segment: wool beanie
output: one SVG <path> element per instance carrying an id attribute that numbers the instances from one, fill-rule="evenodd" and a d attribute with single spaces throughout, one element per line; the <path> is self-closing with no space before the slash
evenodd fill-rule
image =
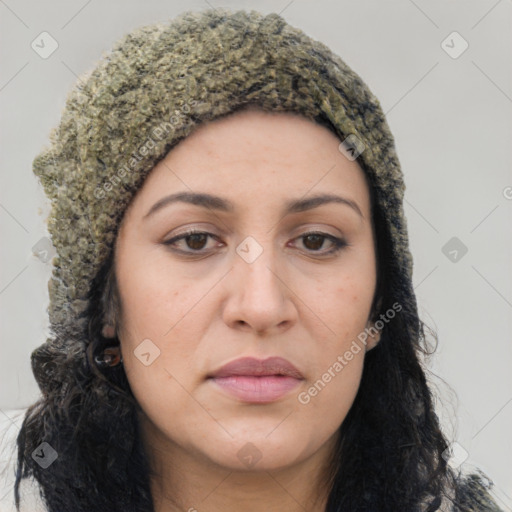
<path id="1" fill-rule="evenodd" d="M 248 104 L 255 104 L 268 111 L 298 113 L 311 120 L 326 119 L 340 139 L 340 151 L 362 168 L 375 195 L 376 205 L 386 224 L 392 256 L 386 263 L 386 277 L 396 300 L 409 318 L 417 318 L 416 301 L 412 285 L 412 263 L 403 208 L 404 182 L 393 138 L 378 100 L 359 76 L 325 45 L 290 25 L 278 13 L 264 15 L 256 11 L 211 9 L 197 12 L 188 11 L 166 23 L 158 23 L 138 28 L 122 38 L 91 72 L 82 76 L 68 98 L 58 127 L 51 132 L 49 145 L 34 159 L 33 168 L 51 202 L 48 228 L 56 252 L 49 284 L 49 316 L 51 333 L 47 341 L 32 353 L 32 364 L 41 351 L 71 359 L 84 360 L 89 339 L 88 325 L 92 283 L 113 252 L 117 232 L 126 209 L 149 173 L 168 152 L 202 123 L 227 115 Z M 36 376 L 41 389 L 51 382 L 54 366 L 45 365 Z M 415 339 L 418 327 L 413 324 L 410 335 Z"/>

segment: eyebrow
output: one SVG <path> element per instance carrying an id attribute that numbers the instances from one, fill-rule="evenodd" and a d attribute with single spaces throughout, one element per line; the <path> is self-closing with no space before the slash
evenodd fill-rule
<path id="1" fill-rule="evenodd" d="M 169 205 L 179 202 L 190 204 L 210 209 L 229 213 L 233 213 L 235 210 L 234 204 L 228 200 L 217 196 L 206 193 L 180 192 L 163 197 L 154 204 L 144 216 L 143 219 L 148 218 L 156 212 Z M 346 205 L 353 209 L 358 215 L 364 219 L 364 216 L 356 202 L 350 199 L 341 196 L 330 194 L 318 194 L 305 199 L 301 199 L 291 200 L 286 203 L 282 213 L 285 215 L 310 210 L 329 203 L 334 203 Z"/>

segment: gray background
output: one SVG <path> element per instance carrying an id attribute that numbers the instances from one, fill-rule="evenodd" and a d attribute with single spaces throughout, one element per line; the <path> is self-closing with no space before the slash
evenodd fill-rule
<path id="1" fill-rule="evenodd" d="M 330 0 L 226 1 L 127 1 L 71 0 L 31 1 L 0 0 L 0 75 L 1 135 L 0 218 L 1 234 L 0 297 L 0 418 L 13 417 L 14 410 L 26 407 L 39 396 L 30 368 L 29 353 L 46 339 L 47 328 L 47 283 L 52 269 L 32 252 L 32 248 L 46 233 L 45 220 L 50 207 L 31 169 L 32 160 L 47 142 L 50 129 L 57 125 L 67 93 L 80 75 L 89 70 L 120 36 L 140 25 L 166 20 L 186 10 L 201 10 L 209 7 L 250 8 L 266 13 L 278 12 L 290 23 L 328 45 L 362 77 L 381 102 L 395 139 L 406 182 L 405 208 L 414 262 L 414 282 L 422 319 L 439 334 L 439 346 L 428 367 L 438 409 L 446 434 L 469 454 L 466 463 L 482 468 L 499 488 L 503 506 L 512 504 L 512 437 L 512 265 L 512 179 L 511 168 L 512 114 L 512 1 L 383 0 L 338 1 Z M 42 31 L 48 31 L 60 46 L 45 60 L 30 47 Z M 444 246 L 455 236 L 468 252 L 453 262 Z M 461 41 L 449 35 L 456 30 L 470 47 L 455 59 L 444 50 L 449 45 L 452 53 L 462 48 Z"/>

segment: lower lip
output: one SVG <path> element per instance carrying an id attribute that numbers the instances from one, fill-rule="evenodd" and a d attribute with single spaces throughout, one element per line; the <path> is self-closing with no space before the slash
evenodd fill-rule
<path id="1" fill-rule="evenodd" d="M 302 380 L 287 376 L 273 376 L 235 376 L 214 378 L 210 379 L 229 394 L 245 402 L 262 403 L 266 403 L 275 401 L 288 393 L 297 386 Z"/>

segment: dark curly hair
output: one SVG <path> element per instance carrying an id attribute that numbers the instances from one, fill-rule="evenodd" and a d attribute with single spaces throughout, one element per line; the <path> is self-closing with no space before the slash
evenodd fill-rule
<path id="1" fill-rule="evenodd" d="M 14 500 L 19 511 L 21 479 L 33 477 L 39 482 L 41 496 L 49 512 L 153 512 L 150 481 L 153 474 L 141 441 L 137 417 L 141 410 L 132 393 L 122 365 L 105 369 L 98 366 L 97 358 L 113 341 L 102 336 L 101 329 L 105 320 L 119 319 L 122 313 L 112 254 L 97 275 L 90 292 L 89 337 L 85 360 L 67 354 L 56 345 L 42 345 L 33 352 L 31 358 L 33 372 L 43 394 L 27 411 L 17 439 L 18 451 Z M 353 405 L 339 429 L 338 444 L 332 455 L 324 480 L 328 497 L 326 512 L 424 511 L 431 512 L 438 510 L 445 495 L 458 511 L 497 510 L 491 500 L 478 502 L 483 508 L 474 508 L 477 499 L 468 499 L 467 486 L 447 463 L 443 454 L 450 445 L 441 431 L 423 361 L 432 355 L 424 332 L 430 332 L 437 342 L 437 335 L 416 315 L 405 309 L 383 328 L 380 344 L 366 354 L 361 383 Z M 391 281 L 389 271 L 396 263 L 392 257 L 390 235 L 374 196 L 372 183 L 368 181 L 378 266 L 377 288 L 372 307 L 373 318 L 393 305 L 399 284 Z M 45 440 L 59 455 L 49 469 L 43 469 L 32 459 L 32 453 Z M 486 492 L 481 481 L 473 475 L 470 489 L 483 500 Z M 332 129 L 328 119 L 319 116 L 318 122 Z M 446 489 L 455 489 L 451 496 L 446 495 Z"/>

